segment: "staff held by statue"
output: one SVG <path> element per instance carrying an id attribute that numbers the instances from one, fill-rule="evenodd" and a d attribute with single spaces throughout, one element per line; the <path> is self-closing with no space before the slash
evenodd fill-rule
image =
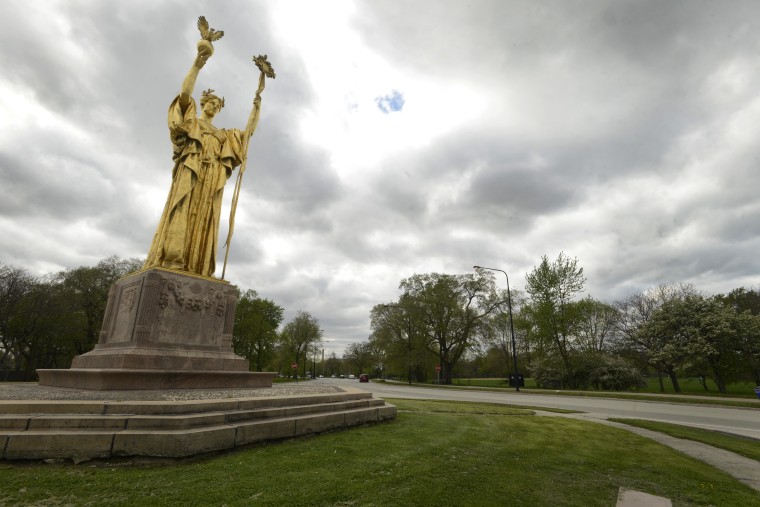
<path id="1" fill-rule="evenodd" d="M 254 62 L 260 71 L 259 84 L 253 103 L 253 108 L 246 129 L 246 135 L 244 139 L 243 160 L 240 167 L 234 188 L 230 213 L 228 233 L 225 245 L 225 255 L 222 273 L 222 280 L 224 277 L 230 248 L 230 244 L 234 229 L 235 215 L 243 176 L 247 166 L 247 157 L 249 141 L 255 130 L 258 122 L 261 102 L 261 94 L 265 88 L 265 82 L 266 76 L 274 80 L 276 75 L 270 63 L 267 59 L 267 55 L 259 55 L 252 58 Z"/>

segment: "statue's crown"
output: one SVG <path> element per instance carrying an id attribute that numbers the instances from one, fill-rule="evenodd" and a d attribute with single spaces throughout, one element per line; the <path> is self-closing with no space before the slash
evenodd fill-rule
<path id="1" fill-rule="evenodd" d="M 201 93 L 202 99 L 207 99 L 213 97 L 213 98 L 217 98 L 220 102 L 222 107 L 226 106 L 225 105 L 225 102 L 224 97 L 219 97 L 213 93 L 215 91 L 212 89 L 208 89 L 204 91 Z"/>

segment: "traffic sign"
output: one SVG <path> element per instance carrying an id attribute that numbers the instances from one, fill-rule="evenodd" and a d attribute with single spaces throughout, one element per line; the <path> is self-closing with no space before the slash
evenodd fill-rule
<path id="1" fill-rule="evenodd" d="M 295 362 L 291 364 L 291 368 L 295 370 L 296 368 L 297 370 L 297 362 L 296 364 Z"/>

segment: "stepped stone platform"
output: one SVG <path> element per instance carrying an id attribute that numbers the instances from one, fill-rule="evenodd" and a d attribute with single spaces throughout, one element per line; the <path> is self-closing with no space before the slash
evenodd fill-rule
<path id="1" fill-rule="evenodd" d="M 260 389 L 203 390 L 92 391 L 41 386 L 34 384 L 0 384 L 0 460 L 69 459 L 75 461 L 129 457 L 181 458 L 204 453 L 226 450 L 261 442 L 285 439 L 389 420 L 396 417 L 396 407 L 357 388 L 346 386 L 289 386 Z"/>

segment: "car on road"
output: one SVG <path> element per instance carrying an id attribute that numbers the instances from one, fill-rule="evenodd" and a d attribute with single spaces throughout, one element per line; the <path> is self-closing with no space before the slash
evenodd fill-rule
<path id="1" fill-rule="evenodd" d="M 350 379 L 354 379 L 356 378 L 354 374 L 350 374 L 348 378 Z"/>
<path id="2" fill-rule="evenodd" d="M 361 374 L 359 377 L 359 381 L 362 382 L 369 382 L 369 378 L 368 374 Z"/>

